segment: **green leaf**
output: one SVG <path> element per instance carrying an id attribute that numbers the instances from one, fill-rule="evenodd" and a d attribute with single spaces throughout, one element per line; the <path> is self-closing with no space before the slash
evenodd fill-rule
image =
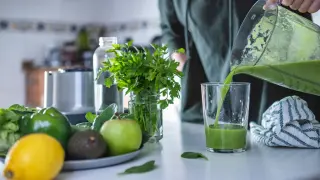
<path id="1" fill-rule="evenodd" d="M 191 159 L 197 159 L 202 158 L 206 160 L 208 160 L 208 158 L 204 155 L 200 153 L 194 152 L 185 152 L 182 154 L 181 155 L 182 158 Z"/>
<path id="2" fill-rule="evenodd" d="M 0 152 L 5 155 L 8 150 L 9 150 L 11 145 L 9 143 L 7 139 L 8 138 L 4 139 L 0 139 Z"/>
<path id="3" fill-rule="evenodd" d="M 110 87 L 111 87 L 113 83 L 113 79 L 110 77 L 108 78 L 106 78 L 104 84 L 105 82 L 105 86 L 109 88 Z"/>
<path id="4" fill-rule="evenodd" d="M 1 128 L 1 130 L 6 130 L 10 132 L 17 132 L 19 130 L 19 126 L 15 123 L 11 122 L 6 122 L 8 123 L 3 124 Z"/>
<path id="5" fill-rule="evenodd" d="M 160 108 L 162 109 L 166 109 L 164 108 L 168 107 L 169 104 L 168 103 L 166 100 L 160 100 Z"/>
<path id="6" fill-rule="evenodd" d="M 114 115 L 113 119 L 118 119 L 116 120 L 123 119 L 131 119 L 132 115 L 127 113 L 115 113 L 115 117 Z"/>
<path id="7" fill-rule="evenodd" d="M 156 168 L 155 161 L 153 160 L 148 162 L 147 162 L 139 166 L 134 166 L 125 170 L 124 172 L 120 173 L 119 174 L 119 175 L 130 174 L 140 173 L 144 173 L 154 170 Z"/>
<path id="8" fill-rule="evenodd" d="M 113 48 L 117 50 L 121 48 L 121 45 L 119 44 L 112 44 Z M 109 52 L 110 52 L 110 51 L 109 50 Z"/>
<path id="9" fill-rule="evenodd" d="M 10 133 L 9 135 L 8 133 L 7 141 L 8 139 L 7 143 L 11 146 L 20 138 L 20 135 L 17 133 Z"/>
<path id="10" fill-rule="evenodd" d="M 85 116 L 85 118 L 86 118 L 88 122 L 93 123 L 95 118 L 96 118 L 97 115 L 94 114 L 90 112 L 87 112 Z"/>
<path id="11" fill-rule="evenodd" d="M 83 123 L 79 123 L 74 126 L 76 126 L 80 128 L 87 129 L 91 127 L 92 125 L 92 123 L 88 122 L 81 122 Z"/>
<path id="12" fill-rule="evenodd" d="M 92 129 L 96 131 L 100 131 L 100 129 L 105 122 L 112 119 L 117 111 L 117 106 L 114 102 L 113 104 L 109 105 L 100 115 L 96 116 L 92 125 Z"/>
<path id="13" fill-rule="evenodd" d="M 130 40 L 127 44 L 128 46 L 132 46 L 133 42 L 133 40 Z"/>
<path id="14" fill-rule="evenodd" d="M 106 72 L 111 73 L 111 77 L 103 79 L 106 87 L 109 87 L 115 83 L 116 83 L 119 90 L 126 89 L 126 94 L 130 93 L 137 94 L 143 93 L 148 94 L 163 93 L 165 99 L 161 100 L 160 99 L 156 102 L 163 109 L 169 106 L 168 105 L 173 103 L 173 98 L 180 98 L 180 91 L 181 87 L 176 83 L 175 76 L 182 77 L 182 73 L 177 70 L 179 64 L 168 56 L 168 45 L 160 45 L 152 44 L 151 46 L 153 50 L 146 48 L 139 48 L 131 45 L 134 43 L 132 41 L 125 44 L 121 44 L 113 45 L 113 47 L 107 51 L 113 54 L 113 56 L 109 56 L 102 65 L 101 72 Z M 184 52 L 184 49 L 178 49 L 177 52 Z"/>
<path id="15" fill-rule="evenodd" d="M 4 124 L 8 122 L 17 122 L 20 118 L 21 116 L 10 110 L 6 109 L 0 109 L 0 125 Z"/>
<path id="16" fill-rule="evenodd" d="M 182 48 L 181 48 L 176 51 L 179 53 L 185 53 L 185 50 Z"/>
<path id="17" fill-rule="evenodd" d="M 90 130 L 92 125 L 92 123 L 86 122 L 82 122 L 84 123 L 79 123 L 75 125 L 73 125 L 71 126 L 73 131 L 73 133 L 80 131 Z"/>
<path id="18" fill-rule="evenodd" d="M 0 152 L 0 157 L 4 157 L 2 158 L 6 157 L 6 153 L 4 152 Z"/>
<path id="19" fill-rule="evenodd" d="M 29 108 L 18 104 L 14 104 L 12 105 L 7 109 L 11 110 L 20 111 L 25 112 L 23 111 L 35 112 L 38 110 L 34 108 Z"/>
<path id="20" fill-rule="evenodd" d="M 7 112 L 6 118 L 12 121 L 16 121 L 18 117 L 19 115 L 19 117 L 27 114 L 31 114 L 38 111 L 39 110 L 35 108 L 31 108 L 25 107 L 21 105 L 17 104 L 14 104 L 12 105 L 7 109 L 4 110 Z M 9 117 L 10 116 L 12 117 Z"/>
<path id="21" fill-rule="evenodd" d="M 120 119 L 130 119 L 134 120 L 134 115 L 132 114 L 123 114 L 119 116 L 122 118 Z"/>

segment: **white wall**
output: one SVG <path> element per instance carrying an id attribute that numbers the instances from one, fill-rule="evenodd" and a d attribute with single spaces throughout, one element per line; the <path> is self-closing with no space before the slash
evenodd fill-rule
<path id="1" fill-rule="evenodd" d="M 106 23 L 110 24 L 122 22 L 134 22 L 138 20 L 144 20 L 159 21 L 158 0 L 114 0 L 108 3 L 108 7 L 114 11 L 105 11 L 104 17 L 110 17 L 106 19 Z M 124 31 L 116 33 L 112 33 L 112 35 L 116 35 L 120 38 L 124 38 L 131 35 L 135 43 L 141 44 L 145 44 L 150 43 L 150 41 L 156 34 L 160 34 L 160 28 L 150 28 L 144 29 L 137 31 L 132 32 L 130 31 Z"/>
<path id="2" fill-rule="evenodd" d="M 159 16 L 157 6 L 157 0 L 136 0 L 132 1 L 128 0 L 22 0 L 0 0 L 0 18 L 27 19 L 31 20 L 54 21 L 82 24 L 89 23 L 94 23 L 111 24 L 121 22 L 125 23 L 140 20 L 157 20 Z M 14 103 L 24 104 L 25 96 L 24 75 L 21 69 L 21 62 L 25 59 L 34 59 L 39 62 L 43 60 L 45 47 L 51 44 L 58 43 L 67 40 L 71 40 L 75 37 L 74 34 L 61 34 L 26 32 L 0 31 L 0 107 L 6 107 Z M 144 29 L 133 32 L 117 32 L 111 33 L 122 39 L 131 36 L 135 42 L 144 44 L 149 43 L 152 37 L 161 32 L 158 28 L 152 28 Z"/>

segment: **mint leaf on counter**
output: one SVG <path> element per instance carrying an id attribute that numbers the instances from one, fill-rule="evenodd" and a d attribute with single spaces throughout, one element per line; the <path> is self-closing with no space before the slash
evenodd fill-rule
<path id="1" fill-rule="evenodd" d="M 148 162 L 147 162 L 139 166 L 134 166 L 125 170 L 124 172 L 118 174 L 120 175 L 129 174 L 144 173 L 154 170 L 156 168 L 155 161 L 153 160 Z"/>
<path id="2" fill-rule="evenodd" d="M 201 158 L 207 160 L 209 159 L 204 155 L 200 153 L 194 152 L 185 152 L 182 154 L 181 155 L 182 158 L 191 159 L 199 159 Z"/>

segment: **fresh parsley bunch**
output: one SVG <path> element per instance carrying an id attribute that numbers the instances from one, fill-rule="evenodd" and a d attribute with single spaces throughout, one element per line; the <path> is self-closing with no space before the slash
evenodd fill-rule
<path id="1" fill-rule="evenodd" d="M 173 103 L 174 98 L 179 98 L 180 96 L 179 92 L 181 88 L 179 83 L 174 80 L 175 76 L 182 77 L 182 73 L 177 70 L 179 63 L 169 57 L 171 56 L 165 57 L 169 53 L 167 45 L 161 46 L 151 43 L 152 51 L 146 48 L 138 48 L 132 45 L 132 41 L 125 44 L 113 44 L 113 48 L 106 51 L 114 55 L 107 58 L 99 72 L 100 75 L 103 72 L 110 72 L 111 76 L 105 79 L 105 84 L 108 88 L 116 82 L 119 90 L 127 89 L 126 94 L 131 93 L 138 95 L 151 95 L 158 94 L 163 96 L 164 98 L 158 100 L 157 104 L 160 104 L 161 109 L 165 109 L 168 105 Z M 180 49 L 176 52 L 184 53 L 184 49 Z"/>

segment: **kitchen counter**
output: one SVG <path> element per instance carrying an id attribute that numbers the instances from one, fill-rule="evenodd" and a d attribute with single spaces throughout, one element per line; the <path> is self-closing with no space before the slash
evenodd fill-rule
<path id="1" fill-rule="evenodd" d="M 150 144 L 146 146 L 139 157 L 129 162 L 111 167 L 92 170 L 62 173 L 56 180 L 88 180 L 92 179 L 97 180 L 117 179 L 128 180 L 215 180 L 222 180 L 280 180 L 311 180 L 320 179 L 320 150 L 279 148 L 272 148 L 250 142 L 250 146 L 247 152 L 234 154 L 224 154 L 205 152 L 205 139 L 203 125 L 184 123 L 180 123 L 174 108 L 171 108 L 164 113 L 164 137 L 159 144 Z M 143 174 L 136 174 L 119 176 L 116 174 L 125 170 L 125 169 L 135 165 L 140 165 L 151 160 L 155 160 L 158 168 L 150 172 Z M 183 159 L 179 156 L 186 151 L 201 152 L 209 158 L 209 161 L 198 159 L 195 160 Z"/>

